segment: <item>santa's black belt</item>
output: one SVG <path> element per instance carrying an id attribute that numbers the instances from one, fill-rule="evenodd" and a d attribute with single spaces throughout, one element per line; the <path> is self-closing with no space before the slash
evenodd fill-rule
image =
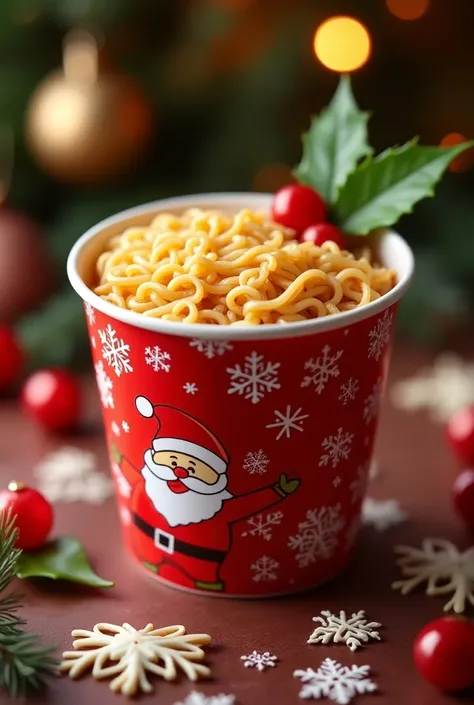
<path id="1" fill-rule="evenodd" d="M 170 554 L 179 553 L 191 557 L 212 562 L 221 563 L 227 555 L 225 551 L 216 550 L 194 545 L 177 539 L 167 532 L 157 529 L 146 522 L 136 514 L 132 514 L 133 522 L 141 531 L 155 542 L 155 544 L 165 552 Z M 155 538 L 158 532 L 159 538 L 163 538 L 165 542 L 156 544 Z M 165 543 L 168 539 L 168 544 Z"/>

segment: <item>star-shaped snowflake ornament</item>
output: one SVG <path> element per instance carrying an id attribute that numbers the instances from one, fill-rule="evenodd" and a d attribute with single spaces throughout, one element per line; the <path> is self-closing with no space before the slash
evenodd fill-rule
<path id="1" fill-rule="evenodd" d="M 255 668 L 259 671 L 263 671 L 267 668 L 271 667 L 275 667 L 278 660 L 277 656 L 271 655 L 268 651 L 260 653 L 255 650 L 247 656 L 241 656 L 241 660 L 244 661 L 244 666 L 248 668 Z"/>
<path id="2" fill-rule="evenodd" d="M 194 690 L 186 697 L 184 701 L 174 704 L 177 705 L 234 705 L 235 701 L 235 696 L 222 694 L 207 696 Z"/>
<path id="3" fill-rule="evenodd" d="M 358 694 L 374 692 L 378 687 L 368 678 L 370 667 L 366 665 L 360 666 L 353 665 L 349 668 L 327 657 L 316 672 L 310 668 L 295 671 L 294 676 L 300 679 L 303 685 L 298 697 L 305 699 L 320 699 L 325 697 L 339 705 L 346 705 Z"/>
<path id="4" fill-rule="evenodd" d="M 313 621 L 319 623 L 319 625 L 310 636 L 307 643 L 312 644 L 320 643 L 327 644 L 330 642 L 339 643 L 345 643 L 351 651 L 355 651 L 358 647 L 372 639 L 380 640 L 379 632 L 375 630 L 383 625 L 376 622 L 367 622 L 365 611 L 362 610 L 347 617 L 345 611 L 340 611 L 339 615 L 335 615 L 326 610 L 321 612 L 321 616 L 314 617 Z"/>

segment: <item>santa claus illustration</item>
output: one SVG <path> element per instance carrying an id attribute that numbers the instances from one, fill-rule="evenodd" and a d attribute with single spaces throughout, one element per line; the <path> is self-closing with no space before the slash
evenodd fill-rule
<path id="1" fill-rule="evenodd" d="M 150 447 L 144 452 L 144 465 L 139 472 L 122 455 L 117 457 L 121 471 L 130 485 L 131 539 L 135 553 L 146 566 L 163 578 L 201 590 L 225 592 L 225 586 L 220 576 L 220 569 L 231 547 L 233 523 L 250 517 L 280 502 L 299 488 L 300 480 L 281 475 L 277 483 L 237 496 L 232 495 L 227 488 L 230 459 L 224 447 L 210 430 L 196 418 L 177 408 L 164 404 L 153 405 L 145 396 L 138 396 L 135 401 L 136 408 L 143 417 L 156 420 L 157 428 Z"/>

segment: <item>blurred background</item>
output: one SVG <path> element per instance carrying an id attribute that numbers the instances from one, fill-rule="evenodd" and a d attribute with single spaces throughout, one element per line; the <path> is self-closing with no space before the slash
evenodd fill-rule
<path id="1" fill-rule="evenodd" d="M 377 151 L 419 135 L 423 144 L 451 144 L 474 137 L 473 49 L 474 2 L 468 0 L 176 0 L 0 0 L 0 193 L 5 201 L 0 211 L 0 320 L 14 323 L 28 352 L 31 366 L 88 364 L 87 340 L 81 302 L 66 284 L 65 263 L 70 246 L 89 226 L 121 209 L 155 199 L 192 192 L 235 190 L 273 191 L 291 179 L 291 170 L 301 157 L 301 133 L 308 128 L 310 117 L 328 103 L 337 85 L 340 71 L 352 71 L 353 88 L 360 107 L 371 111 L 370 136 Z M 399 322 L 400 334 L 422 345 L 449 346 L 467 330 L 474 291 L 474 157 L 468 152 L 452 164 L 435 197 L 422 203 L 398 227 L 417 251 L 418 267 L 415 285 L 403 305 Z M 358 21 L 348 29 L 330 19 L 346 14 Z"/>

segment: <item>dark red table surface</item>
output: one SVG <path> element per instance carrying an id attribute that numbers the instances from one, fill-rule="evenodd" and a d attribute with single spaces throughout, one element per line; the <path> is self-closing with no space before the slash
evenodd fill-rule
<path id="1" fill-rule="evenodd" d="M 71 646 L 70 630 L 77 628 L 91 629 L 96 622 L 129 623 L 139 628 L 150 622 L 157 626 L 184 624 L 188 632 L 207 632 L 213 637 L 207 661 L 212 668 L 213 680 L 192 684 L 183 677 L 172 683 L 153 678 L 155 693 L 141 698 L 145 701 L 174 705 L 194 689 L 210 694 L 235 693 L 237 705 L 288 704 L 302 702 L 298 697 L 300 682 L 292 675 L 295 668 L 316 668 L 326 656 L 347 664 L 368 664 L 379 693 L 357 696 L 353 703 L 389 705 L 445 705 L 459 699 L 438 692 L 417 675 L 411 659 L 412 639 L 427 621 L 442 615 L 445 599 L 427 597 L 421 589 L 405 598 L 389 587 L 399 575 L 392 551 L 394 544 L 419 545 L 423 537 L 445 537 L 465 549 L 472 539 L 453 513 L 449 491 L 457 468 L 444 444 L 442 429 L 431 423 L 425 413 L 411 414 L 394 409 L 386 401 L 379 433 L 377 457 L 382 472 L 370 485 L 370 495 L 379 498 L 398 498 L 412 519 L 381 534 L 368 527 L 364 529 L 357 554 L 350 568 L 337 580 L 310 593 L 265 601 L 228 600 L 189 595 L 152 582 L 129 560 L 122 547 L 117 513 L 112 499 L 99 506 L 82 503 L 56 505 L 56 533 L 75 535 L 83 542 L 98 573 L 117 582 L 114 589 L 99 592 L 50 582 L 20 584 L 26 604 L 23 613 L 32 629 L 57 646 L 58 654 Z M 32 480 L 31 468 L 47 453 L 68 443 L 96 452 L 104 471 L 108 473 L 105 446 L 101 432 L 99 407 L 92 382 L 86 379 L 88 431 L 70 438 L 55 439 L 41 432 L 21 416 L 14 400 L 0 402 L 0 479 L 4 486 L 10 478 Z M 313 628 L 312 618 L 322 610 L 354 612 L 364 608 L 371 619 L 382 623 L 382 643 L 374 642 L 352 654 L 345 646 L 307 645 L 306 641 Z M 52 681 L 48 689 L 33 702 L 51 705 L 106 705 L 119 702 L 123 696 L 112 694 L 107 685 L 88 676 L 75 683 L 65 676 Z M 430 353 L 398 347 L 393 355 L 391 381 L 406 377 L 433 359 Z M 269 651 L 279 657 L 278 667 L 264 672 L 244 668 L 240 656 L 253 650 Z M 474 703 L 473 693 L 462 696 L 461 703 Z M 0 703 L 13 703 L 7 696 L 0 695 Z"/>

